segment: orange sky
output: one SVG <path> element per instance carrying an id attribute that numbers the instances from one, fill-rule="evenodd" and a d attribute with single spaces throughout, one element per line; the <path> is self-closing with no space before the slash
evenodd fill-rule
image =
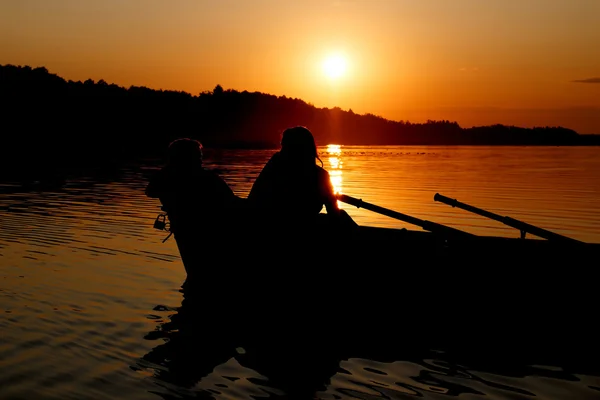
<path id="1" fill-rule="evenodd" d="M 300 98 L 319 107 L 339 107 L 359 113 L 372 113 L 396 120 L 450 119 L 465 126 L 501 123 L 523 126 L 562 125 L 584 133 L 600 133 L 600 0 L 247 0 L 181 0 L 174 2 L 154 0 L 8 0 L 0 3 L 0 64 L 43 66 L 68 80 L 102 79 L 125 87 L 136 85 L 198 93 L 222 85 L 225 89 L 248 90 Z M 346 73 L 337 79 L 328 78 L 321 67 L 327 57 L 339 53 L 346 61 Z"/>

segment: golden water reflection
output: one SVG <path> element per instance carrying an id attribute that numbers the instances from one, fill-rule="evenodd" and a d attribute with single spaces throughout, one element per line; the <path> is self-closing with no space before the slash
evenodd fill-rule
<path id="1" fill-rule="evenodd" d="M 180 394 L 178 387 L 154 376 L 163 364 L 139 364 L 135 362 L 164 342 L 161 329 L 154 338 L 145 338 L 183 302 L 178 289 L 186 277 L 174 239 L 163 242 L 166 234 L 151 227 L 161 205 L 143 194 L 150 173 L 158 169 L 154 162 L 121 169 L 114 175 L 74 176 L 59 190 L 30 190 L 9 182 L 0 186 L 0 275 L 1 283 L 0 398 L 62 398 L 66 392 L 77 398 L 147 398 L 150 392 L 170 398 Z M 435 192 L 584 241 L 600 243 L 600 147 L 507 147 L 489 146 L 371 147 L 331 145 L 318 149 L 336 190 L 377 205 L 477 234 L 518 237 L 519 232 L 494 221 L 433 201 Z M 433 373 L 448 363 L 453 397 L 458 384 L 482 393 L 481 397 L 502 395 L 502 391 L 468 375 L 450 376 L 460 370 L 440 352 L 440 365 L 422 362 L 412 365 L 407 360 L 386 355 L 385 365 L 374 359 L 347 358 L 339 366 L 348 372 L 334 375 L 319 398 L 330 398 L 342 393 L 374 393 L 375 389 L 401 398 L 405 389 L 430 393 L 444 389 L 444 383 L 426 384 L 411 378 Z M 219 367 L 212 366 L 208 356 L 191 363 L 192 375 L 208 365 L 214 371 L 193 389 L 182 388 L 183 396 L 206 389 L 223 391 L 236 390 L 237 398 L 265 392 L 261 372 L 229 360 Z M 223 171 L 223 176 L 238 196 L 246 197 L 254 181 L 275 150 L 227 150 L 205 159 L 207 167 Z M 494 375 L 509 397 L 517 387 L 539 397 L 552 392 L 577 393 L 577 398 L 597 399 L 598 377 L 578 374 L 577 379 L 561 379 L 552 370 L 552 379 L 530 368 L 534 375 L 522 378 Z M 346 210 L 357 223 L 368 226 L 418 228 L 362 208 L 346 205 Z M 234 382 L 223 388 L 223 376 L 239 378 Z M 189 377 L 188 371 L 172 375 L 176 379 Z M 348 331 L 361 321 L 348 321 Z M 198 316 L 198 326 L 210 322 Z M 298 374 L 312 371 L 294 367 Z M 163 356 L 179 355 L 169 351 Z"/>
<path id="2" fill-rule="evenodd" d="M 330 175 L 330 179 L 333 186 L 334 192 L 337 194 L 342 192 L 342 180 L 343 182 L 342 174 L 343 162 L 341 156 L 341 145 L 329 144 L 327 147 L 328 160 L 329 164 L 327 168 Z M 338 206 L 341 207 L 339 200 L 338 202 Z"/>

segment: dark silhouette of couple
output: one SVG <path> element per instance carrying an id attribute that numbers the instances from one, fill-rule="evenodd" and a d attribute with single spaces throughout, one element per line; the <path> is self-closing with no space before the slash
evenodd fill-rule
<path id="1" fill-rule="evenodd" d="M 168 162 L 150 181 L 146 189 L 146 195 L 160 200 L 163 211 L 167 214 L 187 275 L 182 287 L 183 298 L 182 305 L 160 329 L 148 334 L 148 339 L 168 339 L 144 356 L 144 360 L 160 365 L 155 376 L 159 379 L 190 389 L 217 367 L 233 359 L 268 378 L 267 386 L 273 385 L 285 392 L 284 398 L 306 398 L 325 388 L 329 380 L 338 370 L 340 357 L 331 345 L 338 332 L 333 328 L 325 335 L 320 327 L 332 326 L 335 320 L 323 306 L 334 294 L 313 274 L 305 273 L 303 263 L 313 262 L 314 253 L 302 247 L 325 240 L 324 236 L 314 235 L 315 227 L 337 231 L 352 231 L 357 225 L 346 212 L 339 208 L 329 174 L 316 160 L 320 161 L 313 135 L 307 128 L 299 126 L 286 129 L 281 136 L 281 149 L 270 158 L 255 181 L 247 198 L 237 197 L 222 177 L 203 166 L 202 143 L 188 138 L 177 139 L 168 146 Z M 249 254 L 260 254 L 261 265 L 248 266 Z M 291 343 L 290 337 L 308 339 L 300 343 Z M 295 355 L 280 351 L 293 346 Z M 314 337 L 330 338 L 315 344 Z M 238 350 L 243 347 L 247 353 L 240 354 Z M 327 214 L 321 213 L 324 206 Z"/>
<path id="2" fill-rule="evenodd" d="M 345 211 L 339 208 L 329 174 L 316 160 L 320 160 L 313 134 L 305 127 L 297 126 L 285 130 L 281 137 L 281 148 L 268 161 L 255 181 L 247 198 L 242 198 L 236 195 L 221 176 L 203 166 L 202 144 L 196 140 L 185 138 L 174 140 L 168 147 L 168 162 L 150 181 L 146 189 L 146 196 L 159 199 L 170 222 L 170 229 L 177 243 L 188 278 L 199 272 L 198 264 L 223 260 L 224 246 L 236 243 L 237 253 L 241 254 L 240 243 L 248 251 L 256 251 L 276 239 L 307 236 L 316 226 L 349 231 L 357 225 Z M 285 240 L 286 244 L 293 245 L 294 240 Z M 324 206 L 327 214 L 320 214 Z M 212 255 L 218 258 L 210 260 Z"/>

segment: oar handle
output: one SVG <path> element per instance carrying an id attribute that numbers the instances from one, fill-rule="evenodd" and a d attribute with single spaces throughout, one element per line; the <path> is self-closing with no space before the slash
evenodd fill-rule
<path id="1" fill-rule="evenodd" d="M 388 209 L 375 205 L 371 203 L 364 202 L 362 199 L 358 199 L 344 194 L 338 194 L 337 196 L 338 200 L 348 204 L 356 206 L 358 208 L 364 208 L 374 212 L 407 222 L 412 224 L 421 226 L 424 221 L 415 217 L 410 216 L 393 210 Z"/>
<path id="2" fill-rule="evenodd" d="M 356 206 L 358 208 L 364 208 L 377 213 L 415 225 L 419 226 L 425 230 L 432 232 L 443 232 L 450 236 L 459 237 L 476 237 L 473 234 L 450 227 L 433 222 L 421 219 L 379 206 L 364 201 L 344 194 L 338 194 L 337 199 L 345 203 Z"/>
<path id="3" fill-rule="evenodd" d="M 451 207 L 456 207 L 456 204 L 458 204 L 458 202 L 456 199 L 452 199 L 448 197 L 442 195 L 438 193 L 437 192 L 434 196 L 434 201 L 442 202 L 446 204 L 453 206 Z"/>
<path id="4" fill-rule="evenodd" d="M 434 196 L 434 201 L 438 201 L 444 203 L 453 207 L 457 207 L 474 213 L 500 222 L 508 226 L 512 227 L 521 231 L 521 235 L 523 238 L 525 232 L 535 235 L 548 240 L 553 240 L 584 243 L 575 239 L 558 234 L 536 226 L 515 219 L 507 216 L 503 216 L 476 207 L 442 195 L 437 192 Z"/>

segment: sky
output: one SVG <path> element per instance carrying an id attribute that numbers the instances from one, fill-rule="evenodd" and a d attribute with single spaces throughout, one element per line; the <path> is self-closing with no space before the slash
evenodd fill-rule
<path id="1" fill-rule="evenodd" d="M 213 90 L 218 83 L 225 89 L 248 90 L 301 99 L 318 107 L 340 107 L 361 114 L 370 113 L 394 120 L 423 122 L 428 119 L 457 121 L 463 127 L 494 124 L 524 126 L 563 126 L 584 133 L 600 133 L 600 0 L 180 0 L 176 1 L 154 0 L 0 0 L 0 64 L 41 66 L 68 80 L 100 80 L 126 87 L 133 85 L 166 90 L 180 90 L 194 94 Z"/>

